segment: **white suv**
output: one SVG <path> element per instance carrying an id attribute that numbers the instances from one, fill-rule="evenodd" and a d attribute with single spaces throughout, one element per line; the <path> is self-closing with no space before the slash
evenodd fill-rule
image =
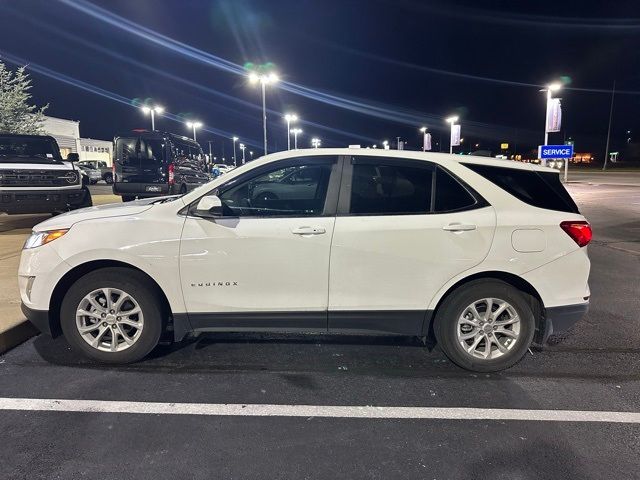
<path id="1" fill-rule="evenodd" d="M 519 360 L 532 343 L 543 344 L 551 333 L 566 330 L 586 313 L 590 291 L 587 283 L 590 265 L 586 247 L 591 238 L 591 228 L 559 181 L 557 170 L 489 158 L 415 152 L 341 149 L 311 149 L 272 154 L 241 167 L 185 195 L 88 208 L 55 217 L 36 226 L 23 251 L 18 273 L 24 314 L 43 332 L 54 335 L 63 332 L 71 346 L 98 361 L 116 363 L 137 361 L 149 353 L 161 339 L 177 341 L 197 332 L 250 331 L 361 333 L 434 337 L 449 358 L 461 367 L 481 372 L 505 369 Z"/>

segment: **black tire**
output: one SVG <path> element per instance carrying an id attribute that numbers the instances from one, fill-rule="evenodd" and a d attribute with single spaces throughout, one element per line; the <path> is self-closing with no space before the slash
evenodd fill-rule
<path id="1" fill-rule="evenodd" d="M 144 274 L 134 269 L 113 267 L 100 269 L 90 272 L 76 281 L 67 292 L 62 302 L 60 313 L 60 319 L 61 327 L 65 337 L 73 349 L 98 362 L 112 364 L 124 364 L 139 361 L 152 351 L 158 343 L 165 324 L 165 316 L 161 307 L 160 293 Z M 134 297 L 141 309 L 144 317 L 144 325 L 136 342 L 129 347 L 121 351 L 109 352 L 102 351 L 89 345 L 81 336 L 76 325 L 76 310 L 85 296 L 91 292 L 101 288 L 117 288 Z"/>
<path id="2" fill-rule="evenodd" d="M 498 280 L 476 280 L 462 286 L 449 294 L 438 309 L 434 324 L 434 332 L 437 340 L 445 354 L 452 362 L 465 369 L 477 372 L 493 372 L 507 369 L 515 364 L 523 358 L 531 344 L 535 333 L 535 317 L 526 294 L 506 283 Z M 458 320 L 468 306 L 478 300 L 491 297 L 506 301 L 512 306 L 520 320 L 520 332 L 515 344 L 505 353 L 497 358 L 489 359 L 484 359 L 471 355 L 464 350 L 457 338 Z"/>
<path id="3" fill-rule="evenodd" d="M 82 188 L 83 194 L 84 192 L 84 197 L 81 204 L 70 209 L 72 209 L 72 210 L 89 207 L 93 206 L 91 192 L 90 194 L 89 187 L 85 186 Z"/>
<path id="4" fill-rule="evenodd" d="M 111 173 L 106 173 L 103 178 L 107 185 L 113 184 L 113 174 Z"/>

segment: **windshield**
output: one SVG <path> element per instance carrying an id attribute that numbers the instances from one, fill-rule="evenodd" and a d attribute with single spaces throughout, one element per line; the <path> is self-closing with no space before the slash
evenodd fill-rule
<path id="1" fill-rule="evenodd" d="M 5 162 L 12 161 L 10 157 L 34 157 L 52 161 L 61 160 L 61 156 L 57 144 L 52 138 L 42 137 L 0 136 L 0 161 Z"/>

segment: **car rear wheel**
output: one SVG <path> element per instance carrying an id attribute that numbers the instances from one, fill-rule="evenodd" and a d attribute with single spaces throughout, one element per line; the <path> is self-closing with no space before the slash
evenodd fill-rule
<path id="1" fill-rule="evenodd" d="M 110 173 L 108 173 L 104 175 L 104 179 L 107 185 L 108 184 L 113 184 L 113 175 Z"/>
<path id="2" fill-rule="evenodd" d="M 481 372 L 490 372 L 502 370 L 510 367 L 522 359 L 531 344 L 535 331 L 535 318 L 531 307 L 524 293 L 504 282 L 496 280 L 478 280 L 462 286 L 450 294 L 439 308 L 434 325 L 434 331 L 439 344 L 449 359 L 465 369 Z"/>
<path id="3" fill-rule="evenodd" d="M 145 357 L 158 343 L 164 324 L 164 319 L 157 290 L 140 271 L 124 268 L 105 268 L 91 272 L 77 280 L 68 291 L 63 300 L 60 313 L 60 321 L 65 337 L 73 349 L 80 352 L 94 360 L 104 363 L 123 364 L 137 361 Z"/>

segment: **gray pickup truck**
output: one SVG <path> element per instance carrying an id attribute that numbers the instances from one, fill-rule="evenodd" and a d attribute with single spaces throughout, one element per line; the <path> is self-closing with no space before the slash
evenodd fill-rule
<path id="1" fill-rule="evenodd" d="M 109 167 L 105 161 L 93 160 L 84 160 L 77 163 L 81 166 L 86 166 L 95 169 L 99 170 L 101 174 L 101 179 L 105 181 L 108 185 L 113 183 L 113 172 L 111 167 Z"/>

